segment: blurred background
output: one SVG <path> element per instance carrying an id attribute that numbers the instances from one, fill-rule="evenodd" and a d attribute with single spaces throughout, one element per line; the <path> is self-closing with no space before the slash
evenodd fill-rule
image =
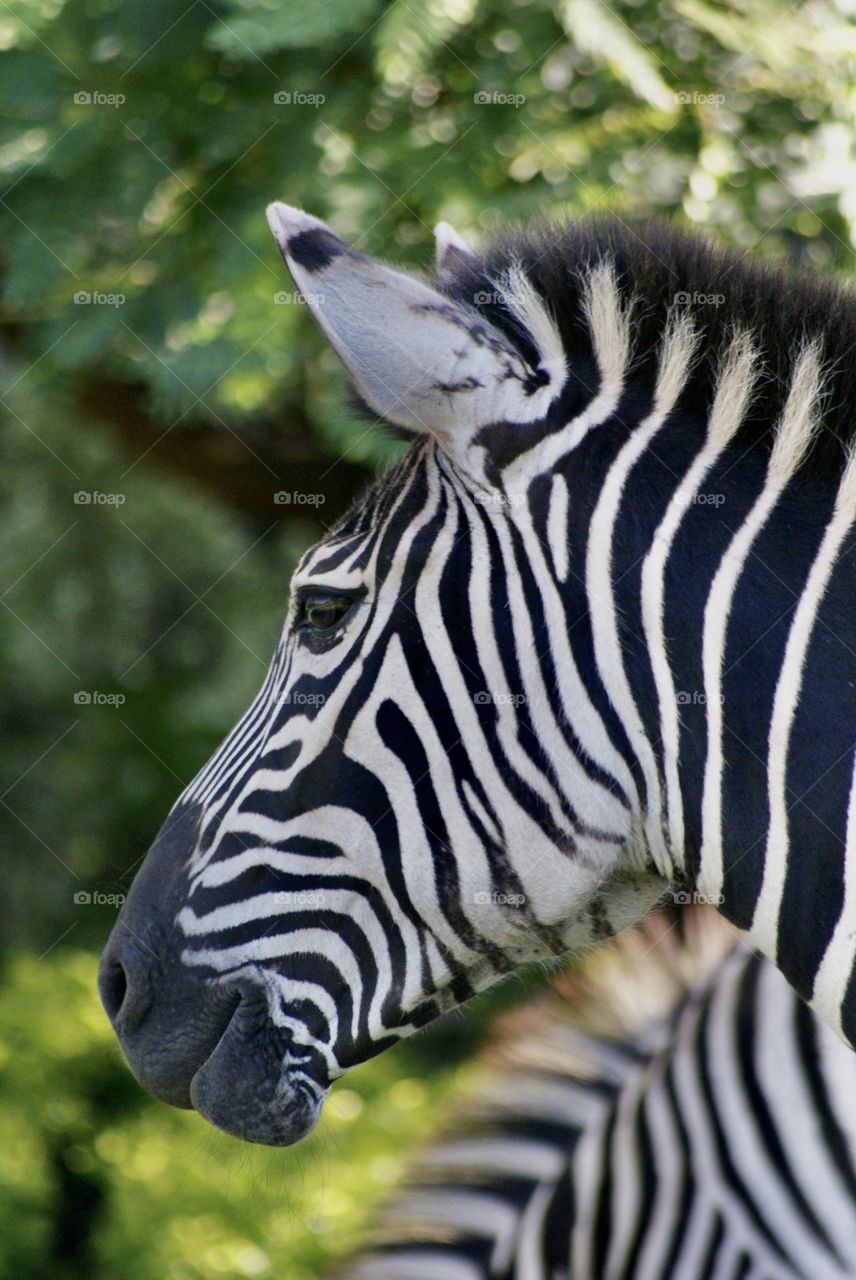
<path id="1" fill-rule="evenodd" d="M 294 557 L 334 519 L 397 447 L 346 411 L 337 370 L 283 271 L 262 212 L 274 197 L 309 208 L 366 251 L 419 267 L 432 257 L 431 226 L 444 218 L 475 239 L 508 220 L 610 208 L 624 215 L 662 214 L 755 253 L 849 276 L 856 237 L 856 6 L 852 0 L 609 0 L 194 0 L 12 0 L 0 4 L 0 190 L 2 521 L 0 660 L 3 751 L 0 761 L 0 1280 L 226 1280 L 318 1277 L 351 1242 L 456 1083 L 499 1007 L 523 998 L 538 978 L 520 980 L 352 1075 L 333 1096 L 317 1135 L 295 1151 L 249 1149 L 143 1096 L 122 1064 L 94 992 L 95 961 L 132 874 L 175 797 L 232 725 L 261 681 L 283 617 Z"/>

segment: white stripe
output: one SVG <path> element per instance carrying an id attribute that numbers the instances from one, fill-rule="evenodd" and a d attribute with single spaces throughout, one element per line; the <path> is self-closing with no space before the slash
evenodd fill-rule
<path id="1" fill-rule="evenodd" d="M 720 901 L 724 882 L 722 811 L 722 794 L 724 759 L 724 696 L 722 692 L 728 629 L 735 590 L 754 543 L 803 458 L 818 425 L 818 406 L 821 390 L 821 369 L 817 344 L 811 342 L 799 355 L 772 451 L 764 487 L 724 553 L 714 577 L 705 610 L 703 636 L 703 672 L 706 718 L 706 747 L 702 805 L 702 843 L 698 883 L 714 903 Z"/>
<path id="2" fill-rule="evenodd" d="M 802 688 L 804 666 L 818 611 L 844 541 L 856 517 L 856 456 L 855 452 L 849 459 L 837 494 L 834 511 L 807 579 L 792 621 L 774 701 L 769 740 L 768 766 L 770 818 L 764 861 L 764 876 L 749 936 L 762 951 L 775 961 L 778 947 L 778 923 L 786 877 L 789 854 L 787 768 L 791 731 Z M 815 1006 L 822 1017 L 834 1026 L 840 1016 L 839 1005 L 844 993 L 842 989 L 830 1005 L 827 991 L 824 1004 Z M 812 850 L 800 850 L 801 856 L 812 856 Z M 856 931 L 856 920 L 850 920 L 850 928 Z"/>
<path id="3" fill-rule="evenodd" d="M 854 922 L 856 918 L 856 755 L 855 753 L 849 798 L 845 844 L 845 890 L 841 913 L 817 974 L 812 994 L 811 1004 L 838 1035 L 843 1036 L 841 1014 L 843 998 L 847 988 L 854 961 Z"/>
<path id="4" fill-rule="evenodd" d="M 549 1204 L 554 1188 L 550 1183 L 538 1186 L 521 1218 L 517 1234 L 514 1280 L 551 1280 L 545 1273 L 543 1262 L 544 1244 L 544 1216 Z M 496 1274 L 501 1275 L 507 1268 L 509 1259 L 495 1251 L 491 1261 Z"/>
<path id="5" fill-rule="evenodd" d="M 666 790 L 670 854 L 675 867 L 683 867 L 685 858 L 683 808 L 679 776 L 679 741 L 680 729 L 677 696 L 669 662 L 665 632 L 665 572 L 671 549 L 685 516 L 706 476 L 738 429 L 748 407 L 756 375 L 757 353 L 747 333 L 740 333 L 733 339 L 721 365 L 708 424 L 707 441 L 691 465 L 674 495 L 656 532 L 642 569 L 642 617 L 658 698 Z"/>
<path id="6" fill-rule="evenodd" d="M 549 498 L 549 506 L 546 530 L 547 541 L 550 549 L 555 574 L 558 580 L 563 583 L 567 581 L 569 570 L 569 531 L 568 522 L 569 502 L 568 487 L 563 475 L 557 471 L 552 477 Z"/>
<path id="7" fill-rule="evenodd" d="M 652 411 L 632 432 L 611 466 L 601 490 L 590 524 L 586 565 L 586 592 L 589 605 L 596 661 L 601 679 L 643 770 L 646 788 L 645 825 L 648 849 L 659 872 L 667 876 L 670 869 L 663 836 L 661 817 L 662 797 L 657 761 L 636 704 L 624 664 L 613 586 L 613 544 L 615 527 L 628 478 L 671 412 L 690 372 L 697 336 L 686 317 L 680 315 L 671 324 L 664 338 Z"/>

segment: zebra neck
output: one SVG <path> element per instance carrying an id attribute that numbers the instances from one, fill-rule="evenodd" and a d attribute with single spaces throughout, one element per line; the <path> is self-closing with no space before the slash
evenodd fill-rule
<path id="1" fill-rule="evenodd" d="M 786 393 L 770 423 L 768 439 L 747 444 L 741 429 L 755 401 L 759 357 L 749 335 L 739 332 L 725 351 L 706 411 L 695 411 L 681 398 L 693 352 L 693 331 L 676 321 L 664 337 L 658 368 L 650 386 L 631 384 L 620 349 L 621 322 L 617 319 L 608 355 L 615 365 L 593 405 L 566 428 L 569 450 L 550 476 L 544 531 L 562 587 L 575 670 L 597 675 L 585 680 L 594 716 L 603 725 L 619 762 L 598 759 L 629 806 L 640 850 L 659 874 L 712 901 L 743 930 L 842 1037 L 856 1046 L 856 787 L 853 728 L 856 723 L 856 611 L 852 606 L 856 568 L 856 453 L 833 469 L 820 469 L 809 457 L 823 402 L 820 354 L 812 342 L 796 352 Z"/>

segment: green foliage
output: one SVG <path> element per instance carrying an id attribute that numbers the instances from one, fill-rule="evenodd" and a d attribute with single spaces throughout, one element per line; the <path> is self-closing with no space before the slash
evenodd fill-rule
<path id="1" fill-rule="evenodd" d="M 0 599 L 0 701 L 6 750 L 0 763 L 3 876 L 0 941 L 34 949 L 8 965 L 0 1018 L 0 1279 L 194 1280 L 198 1277 L 318 1276 L 424 1128 L 447 1079 L 429 1074 L 472 1042 L 472 1020 L 378 1060 L 346 1086 L 311 1145 L 287 1155 L 240 1149 L 188 1117 L 144 1101 L 119 1061 L 92 995 L 93 958 L 66 948 L 98 948 L 116 914 L 114 903 L 173 800 L 253 696 L 280 628 L 290 565 L 320 524 L 278 509 L 262 520 L 240 485 L 205 483 L 230 448 L 278 478 L 309 459 L 376 467 L 395 447 L 344 411 L 336 365 L 295 298 L 264 224 L 263 205 L 277 197 L 308 207 L 366 250 L 416 266 L 431 260 L 431 225 L 442 217 L 475 238 L 514 218 L 575 215 L 606 206 L 623 214 L 663 213 L 758 254 L 850 272 L 856 223 L 856 35 L 843 0 L 791 5 L 785 0 L 523 0 L 222 0 L 177 8 L 157 0 L 12 0 L 0 7 L 0 173 L 1 475 L 4 529 Z M 207 460 L 194 485 L 167 446 L 183 441 Z M 140 414 L 154 424 L 150 440 L 135 435 Z M 80 490 L 115 500 L 75 503 Z M 108 899 L 75 903 L 80 891 Z"/>
<path id="2" fill-rule="evenodd" d="M 290 563 L 306 532 L 248 531 L 237 518 L 176 483 L 123 459 L 59 400 L 53 420 L 39 420 L 31 397 L 16 388 L 6 400 L 12 414 L 3 432 L 2 502 L 5 516 L 3 627 L 0 631 L 6 732 L 14 747 L 0 762 L 0 784 L 11 864 L 5 868 L 0 924 L 4 937 L 25 935 L 42 950 L 67 931 L 76 944 L 103 940 L 115 915 L 115 906 L 75 902 L 74 893 L 119 894 L 176 796 L 250 700 L 263 677 L 283 618 Z M 122 505 L 98 503 L 97 495 L 118 496 Z M 80 492 L 97 496 L 88 505 L 74 502 Z M 38 420 L 37 435 L 26 424 Z"/>
<path id="3" fill-rule="evenodd" d="M 469 0 L 382 3 L 378 0 L 194 5 L 178 16 L 167 4 L 19 5 L 7 19 L 0 167 L 7 179 L 3 296 L 7 316 L 26 325 L 23 344 L 33 359 L 54 346 L 50 361 L 80 377 L 95 369 L 143 380 L 160 412 L 197 418 L 226 413 L 234 421 L 261 410 L 276 396 L 307 397 L 302 371 L 318 344 L 297 307 L 273 305 L 284 283 L 261 213 L 272 196 L 304 204 L 371 249 L 421 261 L 429 252 L 430 225 L 442 215 L 478 232 L 501 216 L 585 210 L 597 205 L 674 212 L 773 256 L 801 251 L 821 263 L 850 264 L 853 205 L 852 126 L 856 40 L 842 8 L 828 0 L 797 7 L 757 0 L 729 7 L 690 0 L 605 3 L 600 0 L 540 0 L 488 5 Z M 121 309 L 74 307 L 76 291 L 123 293 Z"/>

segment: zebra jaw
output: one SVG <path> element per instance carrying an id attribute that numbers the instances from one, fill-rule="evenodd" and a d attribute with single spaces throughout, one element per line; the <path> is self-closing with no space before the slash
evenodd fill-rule
<path id="1" fill-rule="evenodd" d="M 286 265 L 308 307 L 371 409 L 389 422 L 418 435 L 428 434 L 465 459 L 478 430 L 498 421 L 529 424 L 544 417 L 568 379 L 563 344 L 544 304 L 522 274 L 511 271 L 474 292 L 471 305 L 456 303 L 425 282 L 355 251 L 316 217 L 281 203 L 269 205 L 266 216 Z M 502 308 L 527 333 L 538 356 L 534 365 L 486 316 L 486 307 Z M 472 256 L 447 223 L 437 228 L 438 267 L 442 271 L 454 257 Z"/>

